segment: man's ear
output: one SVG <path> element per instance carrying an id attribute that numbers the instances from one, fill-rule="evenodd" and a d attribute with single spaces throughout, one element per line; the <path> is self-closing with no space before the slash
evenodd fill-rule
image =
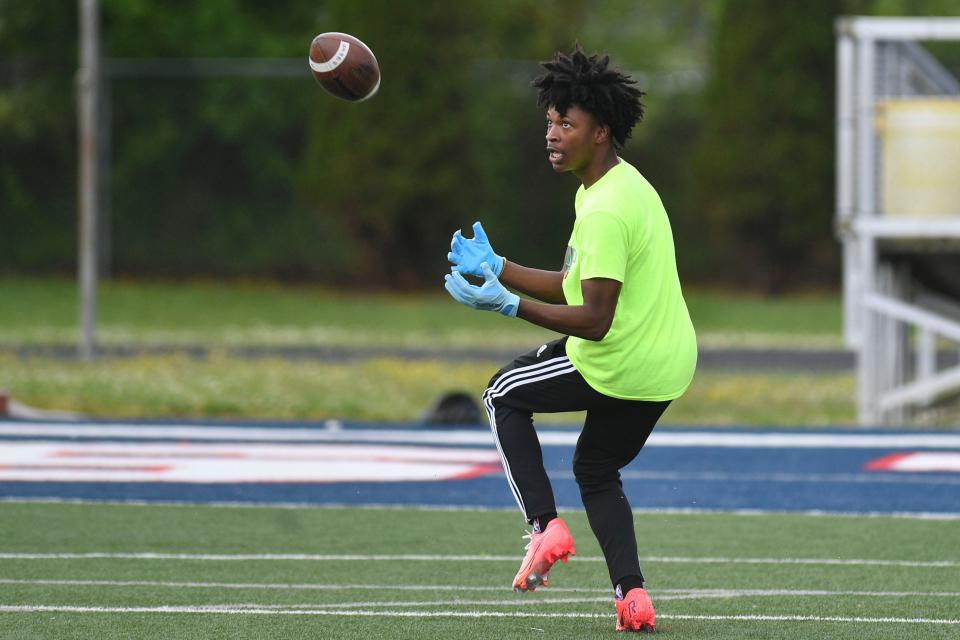
<path id="1" fill-rule="evenodd" d="M 610 140 L 610 129 L 609 125 L 603 125 L 598 127 L 595 133 L 595 143 L 602 144 Z"/>

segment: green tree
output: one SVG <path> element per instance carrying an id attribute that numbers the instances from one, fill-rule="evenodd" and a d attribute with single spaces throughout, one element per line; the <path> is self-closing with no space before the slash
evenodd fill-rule
<path id="1" fill-rule="evenodd" d="M 15 267 L 20 270 L 43 271 L 69 269 L 75 264 L 76 226 L 76 117 L 73 97 L 77 50 L 75 36 L 77 20 L 76 3 L 47 0 L 28 1 L 0 0 L 0 274 Z"/>
<path id="2" fill-rule="evenodd" d="M 105 54 L 126 64 L 147 58 L 160 65 L 159 72 L 131 71 L 116 73 L 111 83 L 113 258 L 118 272 L 136 274 L 189 275 L 262 275 L 296 277 L 319 274 L 312 238 L 325 233 L 325 227 L 296 202 L 291 183 L 304 152 L 307 117 L 318 92 L 304 63 L 301 77 L 237 77 L 228 75 L 253 59 L 263 57 L 306 59 L 307 47 L 324 15 L 310 3 L 291 3 L 282 10 L 251 0 L 212 0 L 189 6 L 148 1 L 104 0 L 103 7 Z M 186 58 L 229 60 L 222 75 L 175 75 Z"/>
<path id="3" fill-rule="evenodd" d="M 710 77 L 704 96 L 703 137 L 696 156 L 695 187 L 714 269 L 724 281 L 755 284 L 775 293 L 792 284 L 836 280 L 838 250 L 831 229 L 833 214 L 834 43 L 833 22 L 841 3 L 827 0 L 815 3 L 784 2 L 770 3 L 759 0 L 736 0 L 723 3 L 715 30 Z"/>
<path id="4" fill-rule="evenodd" d="M 514 0 L 470 6 L 455 3 L 330 0 L 323 3 L 289 2 L 282 12 L 254 0 L 214 0 L 189 6 L 152 0 L 102 0 L 102 48 L 109 74 L 112 257 L 115 273 L 133 275 L 251 275 L 293 277 L 379 286 L 432 284 L 447 267 L 443 254 L 452 230 L 483 218 L 502 252 L 538 266 L 557 267 L 569 232 L 576 179 L 555 176 L 543 156 L 542 121 L 529 81 L 540 72 L 537 62 L 581 39 L 588 48 L 610 51 L 620 65 L 632 70 L 655 62 L 660 45 L 670 40 L 670 18 L 654 19 L 664 1 L 639 9 L 626 2 L 587 7 L 583 0 Z M 73 270 L 76 221 L 76 121 L 72 79 L 76 65 L 76 13 L 58 12 L 52 0 L 28 3 L 0 0 L 0 54 L 13 82 L 0 84 L 0 140 L 3 144 L 0 212 L 6 220 L 0 267 Z M 304 68 L 302 77 L 260 79 L 176 75 L 185 58 L 303 57 L 312 35 L 329 30 L 352 31 L 370 44 L 379 57 L 384 77 L 380 95 L 363 105 L 340 102 L 321 92 Z M 630 38 L 632 21 L 643 22 L 644 39 Z M 168 73 L 144 72 L 145 59 Z"/>
<path id="5" fill-rule="evenodd" d="M 579 0 L 556 3 L 570 11 L 553 12 L 530 0 L 472 5 L 457 3 L 417 3 L 417 11 L 404 4 L 385 2 L 375 12 L 350 0 L 328 3 L 332 22 L 367 41 L 378 56 L 384 77 L 377 98 L 360 104 L 347 104 L 327 99 L 318 100 L 309 123 L 309 144 L 298 182 L 302 201 L 315 208 L 316 215 L 336 226 L 323 251 L 344 250 L 346 258 L 330 265 L 340 279 L 407 286 L 438 283 L 448 266 L 445 255 L 451 232 L 481 217 L 503 253 L 524 250 L 527 257 L 546 244 L 559 262 L 566 238 L 537 226 L 539 212 L 550 209 L 552 190 L 539 193 L 547 205 L 535 208 L 519 193 L 531 182 L 526 161 L 531 152 L 537 154 L 538 178 L 547 174 L 540 136 L 542 119 L 529 84 L 537 65 L 523 61 L 556 39 L 572 43 L 570 28 L 558 18 L 582 11 Z M 541 241 L 531 246 L 531 236 Z"/>

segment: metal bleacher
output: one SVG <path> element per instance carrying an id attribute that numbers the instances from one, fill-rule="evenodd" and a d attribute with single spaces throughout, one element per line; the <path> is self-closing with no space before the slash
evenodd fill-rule
<path id="1" fill-rule="evenodd" d="M 960 18 L 899 18 L 843 17 L 836 21 L 837 51 L 836 229 L 843 246 L 844 339 L 847 347 L 857 351 L 857 405 L 859 422 L 864 425 L 905 424 L 952 405 L 960 395 L 960 148 L 960 81 L 920 43 L 924 41 L 960 41 Z"/>

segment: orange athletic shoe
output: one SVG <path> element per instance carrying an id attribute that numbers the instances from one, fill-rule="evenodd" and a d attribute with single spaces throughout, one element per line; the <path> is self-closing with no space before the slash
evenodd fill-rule
<path id="1" fill-rule="evenodd" d="M 566 564 L 569 555 L 575 555 L 574 541 L 565 523 L 558 517 L 549 522 L 544 532 L 533 532 L 523 537 L 531 539 L 525 547 L 527 551 L 520 568 L 513 581 L 514 590 L 520 592 L 533 591 L 540 586 L 548 586 L 548 573 L 557 560 L 561 560 Z"/>
<path id="2" fill-rule="evenodd" d="M 616 631 L 644 631 L 651 632 L 655 630 L 655 613 L 653 605 L 645 589 L 637 588 L 632 589 L 624 596 L 620 595 L 619 587 L 615 604 L 617 613 Z"/>

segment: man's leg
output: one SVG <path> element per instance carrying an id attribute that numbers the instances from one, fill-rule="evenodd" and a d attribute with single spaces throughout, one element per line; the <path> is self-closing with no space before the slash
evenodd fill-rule
<path id="1" fill-rule="evenodd" d="M 510 487 L 527 521 L 533 525 L 525 555 L 513 582 L 513 588 L 518 591 L 532 591 L 547 584 L 549 570 L 559 560 L 566 561 L 569 555 L 575 554 L 574 541 L 562 519 L 557 517 L 552 489 L 543 464 L 541 448 L 533 426 L 532 413 L 568 411 L 586 408 L 600 396 L 588 386 L 566 356 L 565 339 L 549 344 L 519 358 L 496 374 L 482 397 Z"/>
<path id="2" fill-rule="evenodd" d="M 669 402 L 645 402 L 610 399 L 603 408 L 589 410 L 577 446 L 574 458 L 574 472 L 590 525 L 600 545 L 606 560 L 611 581 L 615 588 L 620 584 L 623 595 L 634 587 L 643 587 L 643 577 L 640 569 L 632 510 L 622 488 L 619 471 L 637 456 Z"/>
<path id="3" fill-rule="evenodd" d="M 542 452 L 533 424 L 532 414 L 589 409 L 589 404 L 598 394 L 588 387 L 567 357 L 565 351 L 565 339 L 560 339 L 519 357 L 494 375 L 483 395 L 483 401 L 508 482 L 516 500 L 527 521 L 532 524 L 535 518 L 556 513 L 553 492 L 543 464 Z"/>

